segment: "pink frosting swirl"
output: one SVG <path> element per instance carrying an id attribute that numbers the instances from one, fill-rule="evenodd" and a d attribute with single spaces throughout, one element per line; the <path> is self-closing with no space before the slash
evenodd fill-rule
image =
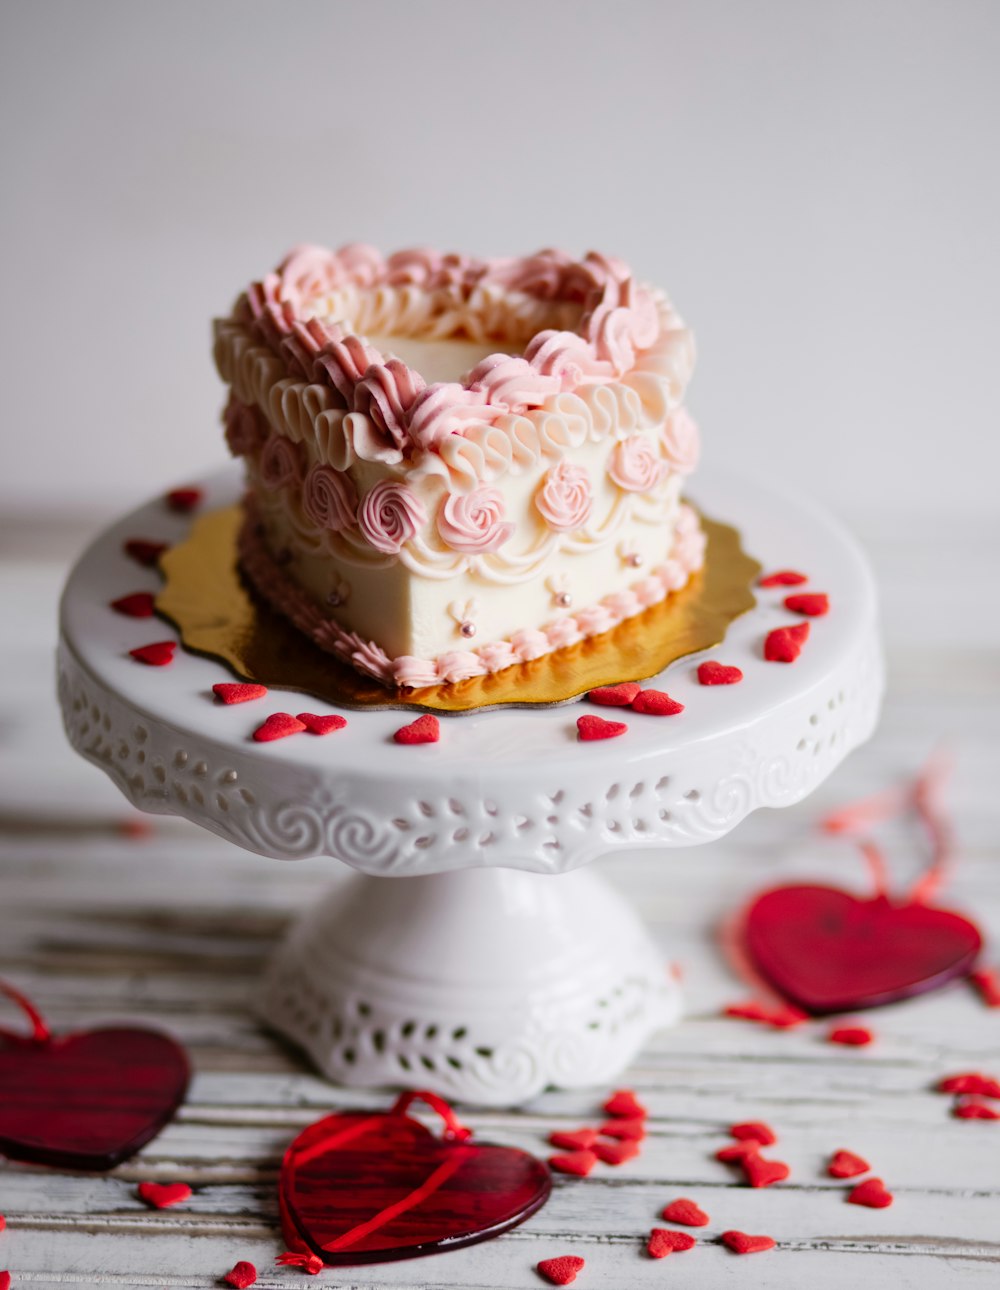
<path id="1" fill-rule="evenodd" d="M 485 645 L 476 651 L 487 672 L 492 673 L 502 670 L 520 661 L 511 643 L 505 640 L 500 640 Z"/>
<path id="2" fill-rule="evenodd" d="M 564 616 L 547 625 L 546 630 L 548 639 L 552 647 L 558 649 L 574 644 L 583 639 L 583 635 L 578 626 L 575 618 L 570 616 Z"/>
<path id="3" fill-rule="evenodd" d="M 505 510 L 502 492 L 497 488 L 479 487 L 466 494 L 450 493 L 445 497 L 437 516 L 437 528 L 442 538 L 448 546 L 458 551 L 472 553 L 497 551 L 511 536 L 515 527 L 513 523 L 504 521 Z"/>
<path id="4" fill-rule="evenodd" d="M 289 301 L 297 308 L 310 299 L 329 291 L 343 280 L 344 274 L 338 258 L 330 249 L 315 245 L 302 244 L 293 248 L 279 266 L 278 273 L 282 298 Z"/>
<path id="5" fill-rule="evenodd" d="M 485 675 L 487 669 L 476 653 L 463 651 L 452 651 L 446 653 L 438 658 L 437 663 L 441 678 L 446 682 L 454 683 L 469 679 L 473 677 Z"/>
<path id="6" fill-rule="evenodd" d="M 390 255 L 386 263 L 386 284 L 395 287 L 411 285 L 429 289 L 436 276 L 440 272 L 443 257 L 437 250 L 427 247 L 416 247 L 402 250 Z"/>
<path id="7" fill-rule="evenodd" d="M 376 483 L 363 499 L 358 515 L 360 531 L 372 547 L 387 554 L 396 554 L 426 521 L 425 508 L 415 493 L 406 485 L 384 478 Z"/>
<path id="8" fill-rule="evenodd" d="M 519 660 L 527 662 L 552 652 L 552 645 L 547 635 L 542 631 L 535 629 L 520 629 L 511 635 L 511 644 L 515 651 Z"/>
<path id="9" fill-rule="evenodd" d="M 536 507 L 550 528 L 559 531 L 571 531 L 583 527 L 590 515 L 593 501 L 590 478 L 585 469 L 564 458 L 548 471 L 535 498 Z"/>
<path id="10" fill-rule="evenodd" d="M 632 435 L 616 444 L 611 456 L 608 471 L 611 478 L 618 486 L 627 491 L 644 492 L 651 490 L 660 483 L 666 472 L 666 465 L 657 454 L 649 436 L 640 433 Z"/>
<path id="11" fill-rule="evenodd" d="M 355 524 L 357 510 L 357 495 L 353 483 L 345 473 L 317 463 L 309 471 L 305 479 L 302 502 L 305 513 L 322 529 L 338 532 Z"/>
<path id="12" fill-rule="evenodd" d="M 398 359 L 392 358 L 386 364 L 374 363 L 366 369 L 363 377 L 354 387 L 354 410 L 365 414 L 401 448 L 405 447 L 408 438 L 406 417 L 418 394 L 426 387 L 423 378 Z"/>
<path id="13" fill-rule="evenodd" d="M 334 338 L 321 350 L 314 363 L 314 369 L 317 376 L 325 376 L 344 398 L 349 407 L 353 405 L 355 388 L 370 367 L 381 362 L 382 356 L 378 351 L 364 343 L 359 337 L 351 335 L 343 336 L 339 328 L 334 330 Z"/>
<path id="14" fill-rule="evenodd" d="M 260 456 L 258 468 L 262 483 L 272 492 L 281 488 L 300 484 L 303 476 L 303 455 L 300 445 L 295 444 L 284 435 L 274 432 L 269 435 Z"/>
<path id="15" fill-rule="evenodd" d="M 426 448 L 434 447 L 450 434 L 459 434 L 468 425 L 486 419 L 486 397 L 481 391 L 471 391 L 456 383 L 436 383 L 426 387 L 418 394 L 409 411 L 409 432 L 414 441 Z"/>
<path id="16" fill-rule="evenodd" d="M 393 679 L 398 686 L 410 688 L 421 688 L 438 684 L 440 679 L 435 661 L 409 655 L 396 656 L 392 663 Z"/>
<path id="17" fill-rule="evenodd" d="M 579 385 L 612 378 L 614 374 L 611 364 L 596 358 L 592 344 L 574 332 L 547 330 L 536 334 L 525 350 L 524 357 L 539 373 L 559 379 L 561 390 L 571 390 Z"/>
<path id="18" fill-rule="evenodd" d="M 226 442 L 233 456 L 243 456 L 254 453 L 264 442 L 268 433 L 268 424 L 256 407 L 244 404 L 231 395 L 223 415 Z"/>
<path id="19" fill-rule="evenodd" d="M 668 418 L 661 432 L 660 438 L 667 461 L 677 472 L 686 475 L 694 471 L 698 463 L 700 452 L 700 437 L 697 425 L 685 408 L 677 408 Z"/>
<path id="20" fill-rule="evenodd" d="M 562 381 L 556 376 L 543 374 L 524 358 L 497 353 L 484 358 L 471 371 L 465 380 L 469 390 L 482 391 L 485 401 L 498 409 L 519 408 L 541 405 L 547 397 L 560 391 Z"/>

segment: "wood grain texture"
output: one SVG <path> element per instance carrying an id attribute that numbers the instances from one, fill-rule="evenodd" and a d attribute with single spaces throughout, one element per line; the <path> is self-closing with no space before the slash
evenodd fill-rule
<path id="1" fill-rule="evenodd" d="M 890 696 L 877 740 L 853 756 L 811 803 L 750 818 L 729 840 L 688 852 L 623 854 L 603 865 L 604 874 L 639 905 L 669 959 L 683 966 L 689 1014 L 679 1027 L 658 1034 L 626 1076 L 650 1109 L 650 1132 L 639 1158 L 581 1180 L 557 1178 L 551 1201 L 523 1226 L 493 1241 L 433 1258 L 326 1272 L 317 1283 L 364 1289 L 386 1286 L 494 1290 L 538 1285 L 534 1263 L 559 1254 L 580 1254 L 588 1261 L 578 1285 L 633 1290 L 678 1278 L 706 1290 L 736 1285 L 754 1290 L 843 1290 L 843 1286 L 994 1287 L 1000 1276 L 1000 1125 L 951 1119 L 948 1099 L 929 1091 L 939 1075 L 964 1068 L 1000 1071 L 1000 1011 L 987 1011 L 964 984 L 868 1014 L 878 1041 L 863 1051 L 824 1043 L 824 1022 L 781 1033 L 719 1016 L 720 1006 L 747 993 L 729 970 L 712 934 L 729 911 L 769 882 L 822 879 L 864 891 L 864 868 L 845 844 L 816 837 L 809 825 L 822 809 L 911 773 L 939 738 L 948 737 L 958 757 L 951 795 L 963 855 L 943 903 L 973 913 L 1000 959 L 1000 859 L 996 775 L 1000 701 L 1000 628 L 995 610 L 970 596 L 993 577 L 977 520 L 954 553 L 961 575 L 941 584 L 930 623 L 920 568 L 935 571 L 941 559 L 932 533 L 903 543 L 893 525 L 873 525 L 868 534 L 887 596 Z M 298 1132 L 332 1108 L 372 1106 L 373 1093 L 332 1088 L 257 1025 L 251 1008 L 262 961 L 291 918 L 338 878 L 338 866 L 325 860 L 281 864 L 245 854 L 177 820 L 155 820 L 145 839 L 122 834 L 133 815 L 108 782 L 65 747 L 52 691 L 55 604 L 63 570 L 50 543 L 42 560 L 23 552 L 0 571 L 0 596 L 18 609 L 0 625 L 0 972 L 37 999 L 55 1028 L 127 1022 L 162 1026 L 189 1047 L 196 1075 L 178 1119 L 136 1157 L 104 1177 L 0 1161 L 0 1210 L 9 1222 L 0 1239 L 0 1265 L 30 1287 L 214 1287 L 238 1258 L 256 1263 L 263 1288 L 302 1284 L 300 1273 L 272 1265 L 281 1242 L 276 1185 L 283 1150 Z M 548 1092 L 518 1112 L 460 1112 L 483 1139 L 547 1154 L 547 1132 L 599 1121 L 602 1092 Z M 792 1166 L 789 1182 L 755 1192 L 713 1157 L 730 1123 L 761 1117 L 774 1125 L 781 1141 L 771 1153 Z M 643 1255 L 645 1238 L 665 1202 L 682 1194 L 695 1198 L 712 1216 L 695 1249 L 663 1266 Z M 892 1208 L 876 1212 L 845 1204 L 847 1186 L 825 1176 L 824 1161 L 838 1147 L 862 1153 L 897 1196 Z M 196 1190 L 187 1204 L 155 1213 L 139 1202 L 134 1187 L 143 1180 L 189 1182 Z M 922 854 L 916 831 L 903 825 L 886 833 L 887 846 L 902 886 L 916 875 Z M 741 1260 L 718 1245 L 719 1233 L 733 1227 L 776 1237 L 776 1251 Z"/>

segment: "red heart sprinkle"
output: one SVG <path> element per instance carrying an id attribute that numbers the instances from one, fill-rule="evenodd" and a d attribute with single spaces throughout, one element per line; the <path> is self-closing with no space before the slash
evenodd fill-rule
<path id="1" fill-rule="evenodd" d="M 785 597 L 783 604 L 790 611 L 812 617 L 825 616 L 829 610 L 829 597 L 824 593 L 798 593 Z"/>
<path id="2" fill-rule="evenodd" d="M 253 733 L 253 739 L 257 742 L 269 742 L 301 732 L 306 729 L 305 725 L 292 714 L 284 712 L 279 712 L 269 716 Z"/>
<path id="3" fill-rule="evenodd" d="M 314 1253 L 286 1252 L 276 1257 L 275 1262 L 280 1266 L 295 1267 L 311 1275 L 318 1275 L 326 1266 L 323 1260 Z"/>
<path id="4" fill-rule="evenodd" d="M 195 487 L 184 487 L 172 490 L 166 494 L 165 501 L 171 510 L 178 513 L 188 513 L 194 510 L 200 503 L 203 497 L 203 491 Z"/>
<path id="5" fill-rule="evenodd" d="M 148 592 L 136 592 L 117 599 L 110 602 L 110 608 L 120 614 L 134 618 L 148 618 L 152 616 L 154 611 L 154 599 L 152 594 Z"/>
<path id="6" fill-rule="evenodd" d="M 337 714 L 321 715 L 304 712 L 296 715 L 309 732 L 315 735 L 325 735 L 347 727 L 347 718 Z"/>
<path id="7" fill-rule="evenodd" d="M 742 1162 L 742 1166 L 747 1180 L 751 1187 L 760 1188 L 767 1187 L 787 1179 L 790 1173 L 790 1167 L 785 1163 L 780 1161 L 768 1160 L 758 1154 L 754 1153 L 746 1156 Z"/>
<path id="8" fill-rule="evenodd" d="M 130 656 L 138 661 L 150 666 L 165 666 L 173 661 L 176 642 L 172 640 L 167 640 L 146 645 L 129 651 Z"/>
<path id="9" fill-rule="evenodd" d="M 721 1239 L 728 1249 L 735 1253 L 740 1255 L 766 1251 L 775 1247 L 776 1243 L 774 1239 L 765 1235 L 750 1235 L 737 1230 L 729 1230 L 721 1234 Z"/>
<path id="10" fill-rule="evenodd" d="M 725 1006 L 724 1015 L 768 1024 L 775 1028 L 782 1029 L 793 1028 L 809 1019 L 807 1014 L 792 1005 L 785 1004 L 769 1007 L 754 1000 L 743 1004 L 733 1004 Z"/>
<path id="11" fill-rule="evenodd" d="M 597 1162 L 597 1156 L 593 1150 L 587 1149 L 581 1149 L 564 1154 L 549 1156 L 548 1161 L 549 1166 L 556 1171 L 582 1177 L 587 1176 L 593 1169 Z"/>
<path id="12" fill-rule="evenodd" d="M 1000 1111 L 984 1102 L 969 1099 L 967 1100 L 959 1100 L 952 1109 L 952 1113 L 956 1118 L 965 1119 L 1000 1120 Z"/>
<path id="13" fill-rule="evenodd" d="M 667 1256 L 674 1252 L 680 1252 L 692 1249 L 696 1243 L 696 1239 L 688 1233 L 660 1228 L 652 1228 L 647 1244 L 647 1251 L 651 1258 L 659 1259 Z"/>
<path id="14" fill-rule="evenodd" d="M 710 1218 L 696 1203 L 689 1199 L 680 1198 L 667 1204 L 662 1211 L 662 1217 L 668 1221 L 689 1226 L 700 1227 L 708 1225 Z"/>
<path id="15" fill-rule="evenodd" d="M 794 570 L 782 570 L 761 578 L 757 584 L 762 588 L 769 588 L 779 586 L 791 586 L 800 585 L 808 581 L 807 576 Z"/>
<path id="16" fill-rule="evenodd" d="M 268 693 L 268 688 L 260 684 L 248 683 L 217 683 L 212 686 L 213 693 L 225 705 L 239 704 L 265 697 Z"/>
<path id="17" fill-rule="evenodd" d="M 854 1187 L 847 1197 L 848 1202 L 872 1208 L 886 1208 L 892 1204 L 894 1198 L 880 1178 L 875 1177 L 866 1180 Z"/>
<path id="18" fill-rule="evenodd" d="M 0 1271 L 0 1290 L 10 1290 L 11 1284 L 11 1274 L 7 1271 Z"/>
<path id="19" fill-rule="evenodd" d="M 1000 1098 L 1000 1081 L 980 1073 L 968 1072 L 943 1078 L 936 1086 L 937 1091 L 945 1093 L 964 1094 L 973 1094 L 995 1098 Z"/>
<path id="20" fill-rule="evenodd" d="M 572 1283 L 585 1265 L 585 1260 L 577 1256 L 561 1256 L 554 1258 L 540 1261 L 536 1266 L 536 1270 L 545 1280 L 554 1285 L 567 1285 Z"/>
<path id="21" fill-rule="evenodd" d="M 874 1033 L 869 1028 L 858 1026 L 842 1026 L 836 1027 L 829 1031 L 826 1037 L 828 1042 L 850 1046 L 866 1046 L 873 1042 L 875 1037 Z"/>
<path id="22" fill-rule="evenodd" d="M 0 1213 L 0 1234 L 4 1231 L 6 1227 L 6 1219 L 4 1215 Z"/>
<path id="23" fill-rule="evenodd" d="M 716 1159 L 725 1163 L 742 1162 L 751 1155 L 758 1154 L 763 1144 L 754 1139 L 745 1139 L 719 1149 L 715 1154 Z"/>
<path id="24" fill-rule="evenodd" d="M 130 539 L 124 542 L 123 548 L 126 554 L 141 565 L 148 567 L 154 567 L 162 554 L 168 547 L 167 543 L 141 539 Z"/>
<path id="25" fill-rule="evenodd" d="M 676 715 L 684 710 L 684 705 L 673 699 L 664 692 L 653 689 L 648 689 L 640 692 L 631 703 L 632 710 L 645 715 L 664 716 Z"/>
<path id="26" fill-rule="evenodd" d="M 254 1265 L 247 1261 L 239 1261 L 234 1266 L 224 1277 L 225 1282 L 237 1290 L 245 1290 L 254 1285 L 257 1279 L 257 1271 Z"/>
<path id="27" fill-rule="evenodd" d="M 606 720 L 594 715 L 583 715 L 576 720 L 579 741 L 597 741 L 616 737 L 626 733 L 628 727 L 625 723 Z"/>
<path id="28" fill-rule="evenodd" d="M 629 682 L 609 686 L 599 687 L 589 692 L 586 696 L 590 702 L 604 706 L 629 706 L 640 692 L 642 687 L 637 683 Z"/>
<path id="29" fill-rule="evenodd" d="M 393 736 L 395 743 L 403 745 L 413 745 L 439 742 L 440 736 L 440 724 L 437 718 L 431 714 L 424 714 L 409 724 L 398 729 Z"/>
<path id="30" fill-rule="evenodd" d="M 977 990 L 986 1006 L 993 1008 L 1000 1008 L 1000 973 L 994 968 L 981 968 L 970 973 L 969 979 Z"/>
<path id="31" fill-rule="evenodd" d="M 158 1209 L 167 1208 L 187 1200 L 192 1194 L 192 1188 L 185 1183 L 160 1184 L 153 1182 L 143 1182 L 138 1185 L 137 1192 L 139 1196 L 146 1204 Z"/>
<path id="32" fill-rule="evenodd" d="M 810 623 L 800 623 L 777 628 L 768 633 L 764 645 L 764 656 L 766 660 L 787 663 L 793 662 L 799 657 L 803 645 L 809 634 Z"/>
<path id="33" fill-rule="evenodd" d="M 607 1121 L 601 1125 L 599 1132 L 605 1136 L 628 1141 L 642 1141 L 646 1135 L 646 1127 L 644 1119 L 628 1119 L 620 1118 Z"/>
<path id="34" fill-rule="evenodd" d="M 699 665 L 697 672 L 699 682 L 704 686 L 728 685 L 740 682 L 743 678 L 743 673 L 738 667 L 721 664 L 711 659 Z"/>
<path id="35" fill-rule="evenodd" d="M 613 1092 L 611 1096 L 605 1102 L 602 1109 L 610 1116 L 617 1118 L 646 1118 L 647 1110 L 637 1099 L 633 1090 L 627 1089 L 621 1089 Z"/>
<path id="36" fill-rule="evenodd" d="M 846 1150 L 837 1150 L 831 1157 L 827 1166 L 827 1171 L 830 1176 L 836 1178 L 851 1178 L 867 1172 L 872 1168 L 869 1163 L 856 1154 Z"/>
<path id="37" fill-rule="evenodd" d="M 584 1127 L 574 1131 L 555 1131 L 550 1134 L 548 1140 L 551 1145 L 571 1152 L 589 1149 L 597 1139 L 599 1133 L 595 1128 Z"/>
<path id="38" fill-rule="evenodd" d="M 732 1137 L 740 1140 L 755 1139 L 763 1145 L 772 1145 L 777 1142 L 777 1136 L 769 1125 L 763 1122 L 741 1122 L 730 1127 L 729 1132 Z"/>
<path id="39" fill-rule="evenodd" d="M 613 1166 L 618 1166 L 638 1156 L 640 1152 L 639 1143 L 633 1140 L 605 1142 L 599 1141 L 594 1144 L 592 1150 L 603 1163 Z"/>

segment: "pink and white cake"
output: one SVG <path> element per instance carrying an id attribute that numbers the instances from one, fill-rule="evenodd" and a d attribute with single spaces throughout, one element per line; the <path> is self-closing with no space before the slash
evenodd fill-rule
<path id="1" fill-rule="evenodd" d="M 684 587 L 703 561 L 705 541 L 694 512 L 681 499 L 682 484 L 698 461 L 698 432 L 682 402 L 694 359 L 693 338 L 662 292 L 637 282 L 623 262 L 592 252 L 579 261 L 553 249 L 520 259 L 480 260 L 418 248 L 383 257 L 371 247 L 355 244 L 336 250 L 299 245 L 265 278 L 252 284 L 215 328 L 215 360 L 231 394 L 223 417 L 229 449 L 245 461 L 247 485 L 240 555 L 243 570 L 257 590 L 321 647 L 388 686 L 420 688 L 498 672 L 608 631 Z"/>

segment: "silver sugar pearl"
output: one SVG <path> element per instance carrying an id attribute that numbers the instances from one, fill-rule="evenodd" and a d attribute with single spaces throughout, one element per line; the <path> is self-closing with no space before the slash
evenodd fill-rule
<path id="1" fill-rule="evenodd" d="M 567 592 L 559 592 L 556 597 L 556 604 L 561 608 L 569 608 L 572 604 L 572 596 Z"/>
<path id="2" fill-rule="evenodd" d="M 468 638 L 473 638 L 476 634 L 476 625 L 470 621 L 465 621 L 460 624 L 460 631 L 463 637 Z"/>

